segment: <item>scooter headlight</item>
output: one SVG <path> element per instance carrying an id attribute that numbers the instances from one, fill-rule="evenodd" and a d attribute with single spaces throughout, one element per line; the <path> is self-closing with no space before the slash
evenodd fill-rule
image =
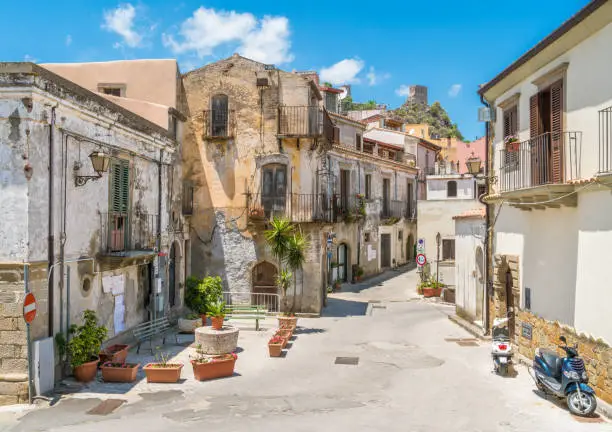
<path id="1" fill-rule="evenodd" d="M 563 373 L 567 379 L 578 380 L 580 379 L 580 375 L 575 371 L 564 371 Z"/>
<path id="2" fill-rule="evenodd" d="M 585 370 L 584 372 L 583 370 L 582 375 L 582 380 L 586 381 L 587 379 L 588 381 L 588 376 Z"/>

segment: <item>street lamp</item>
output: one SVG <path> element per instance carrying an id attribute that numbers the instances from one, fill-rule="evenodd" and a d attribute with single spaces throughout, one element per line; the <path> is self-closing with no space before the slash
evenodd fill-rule
<path id="1" fill-rule="evenodd" d="M 82 186 L 86 184 L 90 180 L 96 180 L 102 177 L 102 173 L 107 172 L 109 167 L 110 162 L 110 158 L 108 154 L 102 151 L 93 151 L 89 156 L 91 163 L 96 175 L 90 176 L 84 176 L 74 175 L 75 182 L 75 186 Z M 74 169 L 75 172 L 81 168 L 81 162 L 75 162 Z"/>
<path id="2" fill-rule="evenodd" d="M 475 156 L 473 152 L 471 157 L 470 157 L 466 160 L 466 164 L 469 174 L 476 175 L 480 173 L 482 164 L 482 160 L 479 158 L 481 157 Z"/>

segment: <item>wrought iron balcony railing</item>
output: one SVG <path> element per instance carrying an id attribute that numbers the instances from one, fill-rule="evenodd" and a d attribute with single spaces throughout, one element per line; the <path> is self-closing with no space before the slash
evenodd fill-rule
<path id="1" fill-rule="evenodd" d="M 209 139 L 227 139 L 235 137 L 235 110 L 203 110 L 204 127 L 203 136 Z"/>
<path id="2" fill-rule="evenodd" d="M 407 208 L 407 203 L 403 201 L 399 200 L 388 200 L 382 199 L 382 205 L 380 215 L 381 219 L 386 219 L 395 218 L 400 219 L 406 216 Z"/>
<path id="3" fill-rule="evenodd" d="M 338 129 L 325 108 L 316 106 L 280 106 L 278 109 L 278 135 L 282 137 L 324 138 L 330 144 L 339 142 L 339 133 Z"/>
<path id="4" fill-rule="evenodd" d="M 501 193 L 530 188 L 542 185 L 553 184 L 563 184 L 580 178 L 581 148 L 582 132 L 554 132 L 540 135 L 526 141 L 507 144 L 506 148 L 500 151 L 500 160 L 501 164 L 499 179 Z"/>
<path id="5" fill-rule="evenodd" d="M 108 254 L 123 253 L 131 251 L 146 251 L 154 249 L 156 241 L 157 215 L 133 212 L 110 212 L 108 213 L 101 213 L 101 251 Z"/>
<path id="6" fill-rule="evenodd" d="M 612 172 L 612 107 L 607 108 L 599 111 L 599 173 L 608 173 Z"/>

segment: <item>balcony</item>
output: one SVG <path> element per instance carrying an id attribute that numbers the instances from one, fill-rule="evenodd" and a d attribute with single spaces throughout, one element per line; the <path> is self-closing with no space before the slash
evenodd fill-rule
<path id="1" fill-rule="evenodd" d="M 323 138 L 330 144 L 335 143 L 339 140 L 338 129 L 325 109 L 319 106 L 280 106 L 278 109 L 278 136 L 289 138 Z"/>
<path id="2" fill-rule="evenodd" d="M 509 144 L 507 148 L 500 151 L 499 190 L 505 200 L 527 210 L 534 209 L 543 209 L 547 207 L 577 206 L 577 199 L 575 194 L 567 195 L 575 189 L 571 181 L 580 179 L 581 147 L 582 132 L 554 132 L 540 135 L 523 142 Z"/>
<path id="3" fill-rule="evenodd" d="M 110 212 L 108 213 L 101 213 L 101 250 L 102 254 L 106 255 L 129 256 L 142 254 L 142 252 L 153 253 L 156 241 L 157 215 L 153 215 L 140 212 L 124 213 L 126 212 Z"/>
<path id="4" fill-rule="evenodd" d="M 235 110 L 204 110 L 203 113 L 204 124 L 203 137 L 205 139 L 219 140 L 228 139 L 235 137 Z"/>
<path id="5" fill-rule="evenodd" d="M 402 217 L 406 217 L 408 210 L 408 206 L 405 201 L 397 200 L 387 200 L 383 199 L 382 204 L 380 215 L 380 219 L 401 219 Z"/>
<path id="6" fill-rule="evenodd" d="M 612 183 L 612 107 L 607 108 L 599 111 L 599 148 L 598 146 L 599 153 L 598 176 L 603 181 L 607 183 Z"/>
<path id="7" fill-rule="evenodd" d="M 332 222 L 332 204 L 330 199 L 323 194 L 289 194 L 278 196 L 268 196 L 257 193 L 258 194 L 249 194 L 247 203 L 249 220 L 253 222 L 270 220 L 275 217 L 286 218 L 294 222 L 306 223 L 309 222 Z"/>

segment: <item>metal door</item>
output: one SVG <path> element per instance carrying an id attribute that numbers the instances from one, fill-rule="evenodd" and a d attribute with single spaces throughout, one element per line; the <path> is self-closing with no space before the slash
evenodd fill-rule
<path id="1" fill-rule="evenodd" d="M 381 267 L 386 268 L 391 266 L 391 234 L 381 234 L 381 240 L 380 244 L 381 254 Z"/>

